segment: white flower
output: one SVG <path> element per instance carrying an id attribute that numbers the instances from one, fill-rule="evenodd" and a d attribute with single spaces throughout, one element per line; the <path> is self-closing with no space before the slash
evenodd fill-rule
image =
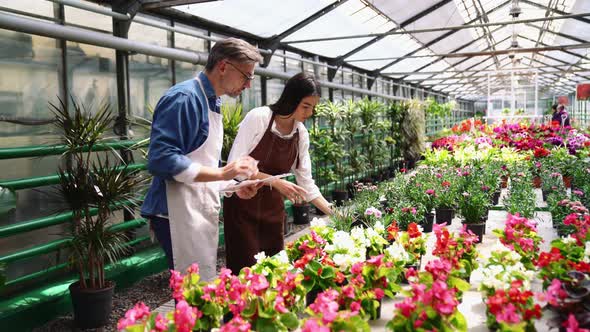
<path id="1" fill-rule="evenodd" d="M 311 227 L 325 227 L 326 225 L 326 223 L 324 219 L 322 218 L 314 217 L 310 223 Z"/>
<path id="2" fill-rule="evenodd" d="M 585 245 L 585 249 L 584 256 L 585 254 L 584 261 L 586 262 L 590 262 L 590 242 L 586 242 Z"/>
<path id="3" fill-rule="evenodd" d="M 566 236 L 568 237 L 562 238 L 562 242 L 565 244 L 574 245 L 576 245 L 577 241 L 575 238 L 571 237 L 571 235 Z"/>
<path id="4" fill-rule="evenodd" d="M 285 250 L 281 250 L 277 255 L 276 253 L 276 259 L 282 264 L 288 265 L 289 263 L 288 255 L 287 254 Z"/>
<path id="5" fill-rule="evenodd" d="M 374 230 L 381 235 L 384 234 L 385 230 L 385 228 L 383 224 L 379 221 L 377 221 L 374 226 Z"/>
<path id="6" fill-rule="evenodd" d="M 403 246 L 396 242 L 395 242 L 387 248 L 385 250 L 388 255 L 394 260 L 397 262 L 399 261 L 404 262 L 408 262 L 410 259 L 409 255 L 405 249 L 404 250 Z"/>
<path id="7" fill-rule="evenodd" d="M 266 255 L 264 251 L 262 251 L 258 253 L 253 257 L 256 259 L 257 263 L 259 263 L 266 258 Z"/>

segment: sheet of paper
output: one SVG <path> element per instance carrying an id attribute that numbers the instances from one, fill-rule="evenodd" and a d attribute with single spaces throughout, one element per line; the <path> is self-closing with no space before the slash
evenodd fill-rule
<path id="1" fill-rule="evenodd" d="M 259 183 L 265 183 L 269 182 L 292 175 L 292 173 L 284 173 L 286 174 L 282 174 L 273 176 L 263 179 L 250 180 L 246 180 L 241 182 L 232 184 L 220 190 L 220 192 L 225 193 L 231 193 L 235 192 L 241 188 L 247 186 Z"/>

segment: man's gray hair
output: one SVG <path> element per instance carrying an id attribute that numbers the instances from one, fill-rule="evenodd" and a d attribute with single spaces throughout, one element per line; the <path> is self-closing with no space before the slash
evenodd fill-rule
<path id="1" fill-rule="evenodd" d="M 232 37 L 216 42 L 209 54 L 207 63 L 205 67 L 206 72 L 212 70 L 219 61 L 226 59 L 233 62 L 242 63 L 261 62 L 263 59 L 256 47 L 243 40 Z"/>

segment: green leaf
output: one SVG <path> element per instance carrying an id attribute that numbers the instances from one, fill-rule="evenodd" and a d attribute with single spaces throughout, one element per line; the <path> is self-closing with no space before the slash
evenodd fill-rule
<path id="1" fill-rule="evenodd" d="M 335 277 L 335 273 L 333 268 L 329 267 L 325 267 L 322 271 L 321 276 L 323 279 L 331 279 Z"/>
<path id="2" fill-rule="evenodd" d="M 16 209 L 17 197 L 17 196 L 16 192 L 12 191 L 8 188 L 0 187 L 0 216 L 1 216 L 15 209 Z"/>
<path id="3" fill-rule="evenodd" d="M 294 330 L 299 327 L 299 320 L 295 314 L 290 312 L 280 315 L 280 319 L 283 324 L 290 330 Z"/>
<path id="4" fill-rule="evenodd" d="M 256 331 L 261 332 L 272 332 L 281 331 L 275 324 L 272 320 L 260 317 L 256 320 Z"/>

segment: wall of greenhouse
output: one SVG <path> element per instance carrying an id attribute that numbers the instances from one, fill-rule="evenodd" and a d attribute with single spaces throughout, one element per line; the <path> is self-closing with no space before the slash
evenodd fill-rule
<path id="1" fill-rule="evenodd" d="M 67 274 L 67 248 L 62 241 L 67 225 L 67 217 L 53 218 L 66 212 L 64 202 L 55 196 L 55 175 L 60 162 L 59 152 L 40 152 L 44 147 L 59 143 L 60 136 L 51 123 L 52 115 L 48 104 L 72 98 L 89 109 L 95 109 L 102 104 L 109 104 L 115 114 L 120 109 L 123 86 L 118 82 L 116 50 L 110 48 L 13 31 L 0 29 L 0 149 L 1 187 L 13 189 L 2 193 L 14 198 L 13 206 L 0 213 L 0 263 L 6 263 L 7 286 L 0 291 L 3 298 L 9 298 L 56 280 Z M 129 97 L 123 113 L 128 119 L 151 118 L 150 112 L 166 89 L 178 82 L 192 78 L 203 66 L 190 63 L 138 53 L 129 53 L 128 58 L 129 65 L 128 88 Z M 366 97 L 384 104 L 392 102 L 380 96 L 369 96 L 374 93 L 405 99 L 418 99 L 435 98 L 440 104 L 449 101 L 447 96 L 383 78 L 375 81 L 370 88 L 367 73 L 344 67 L 338 70 L 332 82 L 358 88 L 354 90 L 322 88 L 322 99 L 336 102 L 359 101 Z M 53 22 L 113 35 L 113 21 L 112 17 L 46 1 L 24 0 L 18 1 L 0 0 L 0 11 L 44 22 Z M 165 47 L 207 53 L 212 45 L 211 41 L 138 23 L 132 23 L 127 39 Z M 291 73 L 302 71 L 316 74 L 322 81 L 328 81 L 328 66 L 311 63 L 319 59 L 309 54 L 301 54 L 278 49 L 266 69 Z M 226 103 L 241 103 L 245 111 L 275 101 L 284 87 L 284 80 L 257 75 L 250 89 L 245 91 L 238 100 L 223 98 Z M 458 101 L 451 113 L 444 115 L 427 115 L 424 135 L 430 136 L 474 115 L 474 102 Z M 222 31 L 211 31 L 138 13 L 139 17 L 170 26 L 185 28 L 195 32 L 214 37 L 228 36 Z M 139 250 L 151 246 L 145 222 L 138 222 L 131 234 Z M 129 132 L 132 140 L 144 138 L 148 133 L 142 126 L 130 125 Z M 139 217 L 121 213 L 115 215 L 114 223 Z M 142 155 L 136 150 L 133 161 L 141 167 Z M 321 174 L 316 173 L 316 179 L 322 183 Z M 367 93 L 358 93 L 363 88 Z"/>

